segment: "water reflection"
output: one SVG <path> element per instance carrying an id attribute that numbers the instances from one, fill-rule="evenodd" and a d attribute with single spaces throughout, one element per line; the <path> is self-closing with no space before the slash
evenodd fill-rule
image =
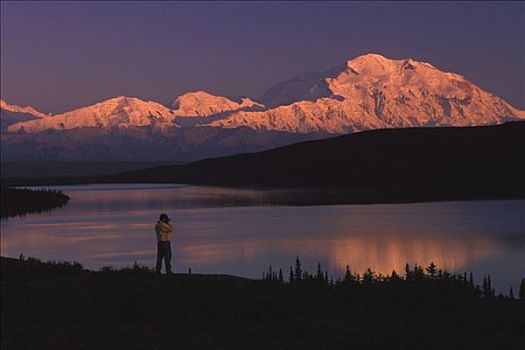
<path id="1" fill-rule="evenodd" d="M 479 279 L 482 273 L 492 273 L 495 285 L 507 291 L 511 283 L 516 289 L 520 278 L 525 277 L 525 201 L 505 201 L 387 205 L 354 205 L 299 207 L 264 206 L 275 192 L 265 191 L 183 186 L 127 186 L 123 187 L 71 186 L 63 188 L 71 197 L 70 203 L 64 208 L 48 213 L 2 221 L 1 252 L 2 256 L 17 256 L 21 253 L 43 259 L 76 260 L 91 268 L 97 268 L 109 264 L 117 266 L 131 265 L 134 261 L 153 266 L 156 246 L 153 226 L 160 211 L 166 211 L 174 219 L 175 229 L 173 246 L 175 270 L 186 271 L 190 266 L 194 272 L 223 273 L 257 277 L 268 264 L 287 270 L 296 255 L 301 256 L 306 268 L 313 271 L 318 261 L 336 274 L 348 265 L 358 273 L 371 266 L 377 273 L 403 272 L 405 263 L 427 264 L 432 261 L 454 271 L 473 270 Z"/>
<path id="2" fill-rule="evenodd" d="M 256 259 L 262 255 L 273 255 L 276 251 L 286 258 L 285 264 L 293 262 L 291 258 L 297 254 L 312 262 L 312 257 L 317 256 L 319 261 L 323 260 L 333 270 L 342 271 L 346 265 L 350 265 L 354 271 L 362 272 L 371 266 L 377 273 L 388 274 L 395 270 L 403 273 L 406 262 L 426 265 L 431 262 L 455 271 L 459 271 L 471 264 L 491 256 L 496 251 L 497 243 L 489 238 L 485 237 L 475 242 L 455 237 L 444 237 L 436 238 L 427 236 L 395 237 L 375 237 L 357 236 L 352 238 L 320 239 L 313 238 L 301 239 L 279 239 L 273 242 L 254 240 L 215 243 L 211 244 L 196 244 L 179 248 L 179 260 L 184 264 L 195 266 L 203 266 L 222 263 L 228 261 L 238 261 Z"/>

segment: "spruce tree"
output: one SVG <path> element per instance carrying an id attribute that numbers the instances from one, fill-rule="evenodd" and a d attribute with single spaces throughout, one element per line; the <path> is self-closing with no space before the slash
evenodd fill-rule
<path id="1" fill-rule="evenodd" d="M 303 273 L 301 263 L 298 256 L 297 255 L 295 262 L 294 276 L 294 280 L 299 281 L 302 279 L 303 275 Z"/>
<path id="2" fill-rule="evenodd" d="M 491 278 L 489 274 L 487 280 L 489 296 L 492 297 L 496 296 L 495 295 L 495 291 L 492 287 L 491 282 Z"/>
<path id="3" fill-rule="evenodd" d="M 349 265 L 346 265 L 346 271 L 344 276 L 344 280 L 345 282 L 349 282 L 353 280 L 353 276 L 350 269 Z"/>
<path id="4" fill-rule="evenodd" d="M 495 290 L 492 288 L 491 279 L 490 275 L 487 275 L 487 276 L 483 278 L 483 283 L 482 288 L 483 296 L 486 298 L 493 298 L 495 295 Z"/>
<path id="5" fill-rule="evenodd" d="M 394 270 L 393 269 L 391 276 L 391 280 L 399 280 L 400 278 L 396 271 Z"/>
<path id="6" fill-rule="evenodd" d="M 292 266 L 290 266 L 289 269 L 289 281 L 290 285 L 292 284 L 294 280 L 294 276 Z"/>
<path id="7" fill-rule="evenodd" d="M 414 268 L 412 274 L 412 278 L 415 282 L 416 281 L 423 279 L 425 277 L 424 272 L 422 267 L 416 264 L 415 263 Z"/>
<path id="8" fill-rule="evenodd" d="M 283 284 L 284 282 L 283 273 L 281 268 L 279 268 L 278 280 L 280 284 Z"/>
<path id="9" fill-rule="evenodd" d="M 428 274 L 431 278 L 435 278 L 437 274 L 437 267 L 432 261 L 427 268 L 426 269 L 426 270 Z"/>
<path id="10" fill-rule="evenodd" d="M 523 302 L 525 302 L 525 279 L 522 279 L 520 284 L 519 293 L 519 300 Z"/>
<path id="11" fill-rule="evenodd" d="M 318 280 L 322 280 L 324 279 L 323 272 L 321 268 L 321 264 L 319 263 L 318 263 L 317 268 L 316 279 Z"/>
<path id="12" fill-rule="evenodd" d="M 371 284 L 373 281 L 374 283 L 375 275 L 375 274 L 369 267 L 364 274 L 363 277 L 363 282 L 366 284 Z"/>
<path id="13" fill-rule="evenodd" d="M 511 300 L 514 300 L 515 298 L 513 290 L 513 289 L 512 285 L 510 288 L 509 297 Z"/>

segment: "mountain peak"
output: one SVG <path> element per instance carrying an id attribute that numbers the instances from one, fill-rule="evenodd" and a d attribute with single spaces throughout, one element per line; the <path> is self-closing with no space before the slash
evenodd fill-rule
<path id="1" fill-rule="evenodd" d="M 346 61 L 346 68 L 350 70 L 355 70 L 360 69 L 364 71 L 368 74 L 373 74 L 392 73 L 396 71 L 411 70 L 416 71 L 418 67 L 425 69 L 430 69 L 439 70 L 430 63 L 418 61 L 412 58 L 402 59 L 397 60 L 388 58 L 379 54 L 370 53 Z"/>
<path id="2" fill-rule="evenodd" d="M 347 60 L 347 63 L 354 62 L 361 62 L 380 61 L 394 61 L 380 54 L 374 53 L 369 53 L 367 54 L 361 55 L 356 57 L 352 59 Z"/>
<path id="3" fill-rule="evenodd" d="M 246 97 L 234 98 L 215 95 L 205 91 L 193 91 L 182 94 L 171 103 L 172 110 L 153 101 L 144 101 L 134 97 L 119 96 L 60 115 L 8 125 L 8 131 L 24 130 L 28 132 L 37 132 L 51 128 L 61 130 L 88 127 L 104 129 L 138 126 L 186 126 L 205 125 L 224 128 L 248 127 L 255 129 L 283 131 L 295 133 L 325 132 L 338 134 L 380 128 L 395 128 L 450 125 L 457 126 L 496 124 L 509 120 L 525 118 L 525 111 L 514 108 L 501 99 L 481 89 L 459 74 L 442 71 L 430 64 L 412 59 L 391 59 L 379 54 L 373 53 L 356 57 L 335 68 L 320 72 L 300 74 L 274 86 L 261 96 L 262 105 Z M 8 105 L 2 100 L 2 106 Z"/>
<path id="4" fill-rule="evenodd" d="M 111 98 L 104 101 L 102 102 L 127 102 L 142 101 L 138 99 L 139 98 L 124 96 L 116 96 L 118 97 Z"/>
<path id="5" fill-rule="evenodd" d="M 156 102 L 150 101 L 144 101 L 138 98 L 123 96 L 118 96 L 62 114 L 25 122 L 14 124 L 8 127 L 9 132 L 23 130 L 30 133 L 51 129 L 56 129 L 61 130 L 83 128 L 95 128 L 102 129 L 119 128 L 136 127 L 156 125 L 160 126 L 167 125 L 178 127 L 171 122 L 175 116 L 172 110 Z"/>
<path id="6" fill-rule="evenodd" d="M 196 91 L 189 91 L 179 96 L 178 98 L 184 98 L 195 97 L 195 98 L 202 97 L 200 98 L 209 97 L 220 97 L 220 96 L 212 94 L 208 92 L 202 90 L 198 90 Z"/>
<path id="7" fill-rule="evenodd" d="M 346 68 L 355 74 L 363 73 L 367 75 L 372 75 L 372 76 L 391 73 L 398 68 L 401 63 L 405 61 L 409 61 L 412 62 L 412 67 L 416 63 L 410 59 L 406 60 L 398 60 L 390 59 L 381 55 L 377 54 L 366 54 L 346 61 Z"/>
<path id="8" fill-rule="evenodd" d="M 179 96 L 170 104 L 178 116 L 184 116 L 189 117 L 196 116 L 205 117 L 220 113 L 256 107 L 262 107 L 262 105 L 246 97 L 230 98 L 216 95 L 203 91 L 192 91 Z"/>
<path id="9" fill-rule="evenodd" d="M 123 106 L 134 105 L 147 104 L 153 102 L 151 101 L 147 101 L 140 99 L 136 97 L 122 96 L 118 96 L 111 98 L 96 103 L 92 106 L 111 105 Z"/>
<path id="10" fill-rule="evenodd" d="M 214 121 L 212 125 L 232 128 L 246 126 L 262 129 L 308 133 L 321 131 L 335 133 L 343 133 L 380 128 L 396 128 L 445 125 L 456 126 L 498 124 L 506 121 L 525 118 L 525 112 L 514 108 L 501 99 L 481 89 L 458 74 L 441 71 L 429 63 L 417 61 L 411 58 L 397 60 L 388 58 L 378 54 L 366 54 L 347 61 L 345 66 L 318 73 L 303 74 L 278 84 L 262 95 L 261 101 L 273 108 L 265 111 L 237 113 L 223 120 Z"/>

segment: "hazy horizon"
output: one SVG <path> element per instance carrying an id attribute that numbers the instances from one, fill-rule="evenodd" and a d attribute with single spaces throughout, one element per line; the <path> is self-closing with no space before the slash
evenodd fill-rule
<path id="1" fill-rule="evenodd" d="M 362 54 L 377 53 L 393 59 L 411 58 L 431 63 L 442 70 L 461 74 L 482 88 L 502 98 L 515 107 L 525 110 L 525 20 L 525 5 L 521 3 L 349 3 L 331 2 L 241 3 L 231 2 L 215 3 L 203 2 L 193 3 L 149 2 L 69 3 L 1 2 L 1 97 L 11 104 L 30 105 L 44 112 L 59 113 L 121 95 L 156 101 L 165 104 L 184 92 L 202 90 L 221 95 L 257 98 L 268 88 L 301 72 L 326 70 Z"/>

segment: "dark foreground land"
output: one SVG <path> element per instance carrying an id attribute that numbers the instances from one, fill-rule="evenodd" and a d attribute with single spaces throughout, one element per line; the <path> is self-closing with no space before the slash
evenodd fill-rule
<path id="1" fill-rule="evenodd" d="M 265 280 L 253 280 L 221 275 L 197 275 L 181 274 L 159 276 L 142 267 L 120 270 L 104 269 L 100 272 L 86 271 L 79 264 L 59 263 L 42 263 L 33 259 L 24 260 L 1 258 L 1 345 L 4 349 L 296 349 L 522 349 L 525 342 L 525 301 L 495 297 L 486 282 L 481 290 L 472 286 L 469 278 L 447 274 L 436 270 L 409 269 L 406 276 L 379 277 L 367 272 L 359 278 L 350 273 L 341 281 L 331 284 L 321 272 L 315 275 L 302 274 L 301 280 L 295 279 L 291 285 L 280 280 L 278 274 L 267 275 Z"/>

